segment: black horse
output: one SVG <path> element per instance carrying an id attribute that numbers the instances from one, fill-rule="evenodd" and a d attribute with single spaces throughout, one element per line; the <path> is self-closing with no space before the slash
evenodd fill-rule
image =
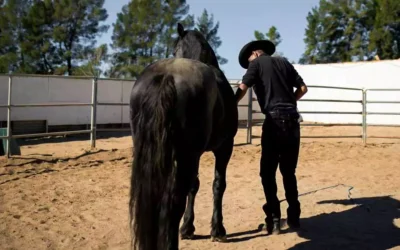
<path id="1" fill-rule="evenodd" d="M 215 156 L 215 179 L 213 185 L 214 207 L 211 225 L 211 235 L 214 240 L 223 241 L 226 237 L 222 213 L 222 200 L 226 185 L 226 168 L 231 157 L 238 124 L 238 110 L 233 90 L 220 68 L 214 52 L 203 36 L 197 30 L 185 31 L 182 25 L 178 24 L 178 35 L 174 51 L 174 58 L 160 60 L 146 67 L 133 86 L 130 99 L 130 120 L 134 147 L 129 208 L 133 233 L 133 248 L 142 250 L 167 249 L 178 250 L 179 236 L 179 224 L 185 210 L 187 196 L 188 204 L 184 218 L 184 222 L 180 230 L 182 238 L 191 238 L 195 232 L 193 210 L 195 197 L 199 187 L 198 173 L 200 157 L 205 151 L 212 151 Z"/>

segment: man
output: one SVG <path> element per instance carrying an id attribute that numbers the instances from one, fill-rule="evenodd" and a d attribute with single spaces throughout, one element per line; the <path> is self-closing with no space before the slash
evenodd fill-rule
<path id="1" fill-rule="evenodd" d="M 300 125 L 298 120 L 300 116 L 297 110 L 297 102 L 307 91 L 307 87 L 291 63 L 284 58 L 271 56 L 275 51 L 275 45 L 271 42 L 267 40 L 260 40 L 247 43 L 240 52 L 239 57 L 239 62 L 241 66 L 247 70 L 236 93 L 237 103 L 241 100 L 249 88 L 253 87 L 255 91 L 258 101 L 265 118 L 262 129 L 261 144 L 262 150 L 260 164 L 260 175 L 266 199 L 266 204 L 262 207 L 267 217 L 265 218 L 268 233 L 273 234 L 280 234 L 280 222 L 281 216 L 280 203 L 277 197 L 276 172 L 278 165 L 283 178 L 286 199 L 289 205 L 287 212 L 287 222 L 290 228 L 297 228 L 301 226 L 299 220 L 301 211 L 298 199 L 297 182 L 295 174 L 298 159 L 300 142 Z M 293 88 L 296 88 L 295 93 Z"/>

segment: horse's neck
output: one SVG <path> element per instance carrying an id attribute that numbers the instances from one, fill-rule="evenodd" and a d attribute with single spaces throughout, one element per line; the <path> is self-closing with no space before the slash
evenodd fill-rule
<path id="1" fill-rule="evenodd" d="M 213 63 L 207 63 L 208 65 L 213 67 L 221 71 L 221 70 L 218 63 L 217 64 Z"/>
<path id="2" fill-rule="evenodd" d="M 216 76 L 218 85 L 225 84 L 225 85 L 228 84 L 230 86 L 229 82 L 226 77 L 225 75 L 220 68 L 216 67 L 212 65 L 208 65 L 213 69 L 215 76 Z"/>
<path id="3" fill-rule="evenodd" d="M 219 65 L 217 61 L 216 62 L 213 60 L 212 59 L 204 60 L 204 58 L 199 57 L 195 56 L 197 57 L 192 58 L 199 61 L 209 66 L 211 66 L 217 69 L 220 69 Z"/>
<path id="4" fill-rule="evenodd" d="M 215 68 L 220 69 L 219 63 L 214 51 L 212 49 L 210 45 L 209 48 L 210 50 L 206 53 L 204 54 L 207 54 L 206 59 L 208 59 L 204 62 L 202 63 L 208 64 L 206 65 L 213 66 Z M 203 54 L 202 52 L 201 54 Z"/>
<path id="5" fill-rule="evenodd" d="M 216 68 L 220 70 L 219 64 L 217 59 L 215 56 L 214 59 L 209 59 L 207 63 L 207 64 Z"/>

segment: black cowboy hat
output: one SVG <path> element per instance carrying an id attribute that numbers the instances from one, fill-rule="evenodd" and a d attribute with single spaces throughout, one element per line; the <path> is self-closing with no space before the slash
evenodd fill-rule
<path id="1" fill-rule="evenodd" d="M 239 54 L 239 62 L 242 67 L 246 69 L 248 68 L 249 63 L 248 59 L 253 51 L 258 50 L 263 50 L 266 54 L 271 55 L 275 52 L 275 46 L 271 41 L 267 40 L 256 40 L 248 43 L 242 48 Z"/>

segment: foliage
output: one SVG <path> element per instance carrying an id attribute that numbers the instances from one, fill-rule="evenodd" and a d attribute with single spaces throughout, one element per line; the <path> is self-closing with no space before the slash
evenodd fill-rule
<path id="1" fill-rule="evenodd" d="M 6 73 L 10 72 L 21 73 L 52 74 L 66 74 L 70 75 L 75 74 L 74 69 L 78 67 L 84 60 L 82 56 L 95 50 L 96 37 L 102 33 L 107 32 L 108 26 L 100 24 L 108 18 L 107 11 L 103 8 L 104 0 L 1 0 L 0 5 L 0 73 Z"/>
<path id="2" fill-rule="evenodd" d="M 98 47 L 90 51 L 83 56 L 84 60 L 86 61 L 83 65 L 76 67 L 74 71 L 74 75 L 80 75 L 97 77 L 97 78 L 101 76 L 103 72 L 100 68 L 103 62 L 108 62 L 108 60 L 109 56 L 107 52 L 108 50 L 107 44 L 103 44 Z"/>
<path id="3" fill-rule="evenodd" d="M 73 69 L 76 65 L 76 63 L 81 55 L 93 50 L 96 42 L 96 38 L 98 35 L 107 31 L 109 27 L 108 25 L 100 25 L 100 22 L 105 21 L 108 16 L 107 11 L 102 7 L 105 0 L 53 0 L 53 6 L 54 10 L 53 15 L 54 22 L 53 35 L 54 43 L 58 44 L 58 54 L 63 58 L 66 65 L 66 72 L 69 76 L 73 74 Z"/>
<path id="4" fill-rule="evenodd" d="M 217 35 L 219 27 L 219 22 L 217 22 L 214 26 L 214 18 L 213 14 L 209 15 L 207 10 L 205 8 L 201 16 L 197 18 L 196 27 L 203 35 L 210 44 L 213 49 L 216 53 L 217 59 L 220 65 L 226 64 L 228 61 L 227 59 L 222 57 L 218 55 L 217 50 L 222 44 L 222 42 L 219 36 Z"/>
<path id="5" fill-rule="evenodd" d="M 103 74 L 110 77 L 134 78 L 149 64 L 159 59 L 171 57 L 176 36 L 176 24 L 181 21 L 187 29 L 197 28 L 205 37 L 215 51 L 220 64 L 227 64 L 227 59 L 218 55 L 217 51 L 223 43 L 218 35 L 219 23 L 214 21 L 214 15 L 204 9 L 201 15 L 196 18 L 189 14 L 189 6 L 185 0 L 131 0 L 117 15 L 117 20 L 113 25 L 111 51 L 106 44 L 96 45 L 97 37 L 108 31 L 109 26 L 104 24 L 108 17 L 107 10 L 103 7 L 105 0 L 0 0 L 0 73 L 56 74 L 61 75 L 88 75 L 99 76 Z M 304 39 L 306 48 L 299 62 L 303 64 L 326 63 L 380 59 L 396 59 L 400 57 L 400 0 L 320 0 L 319 5 L 311 9 L 307 16 L 307 26 Z M 255 30 L 254 35 L 255 39 L 269 39 L 278 47 L 274 55 L 284 56 L 278 48 L 283 39 L 275 26 L 271 26 L 266 34 Z M 101 69 L 105 62 L 111 65 L 105 73 Z"/>
<path id="6" fill-rule="evenodd" d="M 276 50 L 274 54 L 271 56 L 283 56 L 283 53 L 279 51 L 277 49 L 279 45 L 282 41 L 281 36 L 276 27 L 275 26 L 271 26 L 267 33 L 265 34 L 257 30 L 254 31 L 254 35 L 257 41 L 258 40 L 265 40 L 267 39 L 271 41 L 276 46 Z"/>
<path id="7" fill-rule="evenodd" d="M 23 68 L 25 64 L 26 60 L 24 55 L 19 45 L 24 40 L 24 36 L 25 30 L 22 21 L 23 17 L 27 15 L 31 1 L 23 0 L 1 0 L 0 5 L 0 73 L 7 73 L 15 71 L 22 71 L 21 68 Z"/>
<path id="8" fill-rule="evenodd" d="M 193 16 L 187 15 L 189 7 L 184 0 L 170 0 L 166 1 L 160 0 L 150 0 L 146 1 L 138 0 L 133 0 L 122 8 L 122 12 L 118 14 L 116 23 L 113 24 L 114 28 L 112 38 L 112 48 L 115 52 L 111 58 L 112 66 L 106 75 L 112 77 L 134 78 L 149 64 L 160 58 L 169 58 L 172 54 L 173 40 L 177 22 L 182 22 L 189 26 L 193 26 Z"/>
<path id="9" fill-rule="evenodd" d="M 302 64 L 313 63 L 330 63 L 354 61 L 373 60 L 377 55 L 381 59 L 395 59 L 400 57 L 400 1 L 396 0 L 321 0 L 319 6 L 314 8 L 308 13 L 307 20 L 308 24 L 305 33 L 304 41 L 306 45 L 306 50 L 300 60 Z"/>

